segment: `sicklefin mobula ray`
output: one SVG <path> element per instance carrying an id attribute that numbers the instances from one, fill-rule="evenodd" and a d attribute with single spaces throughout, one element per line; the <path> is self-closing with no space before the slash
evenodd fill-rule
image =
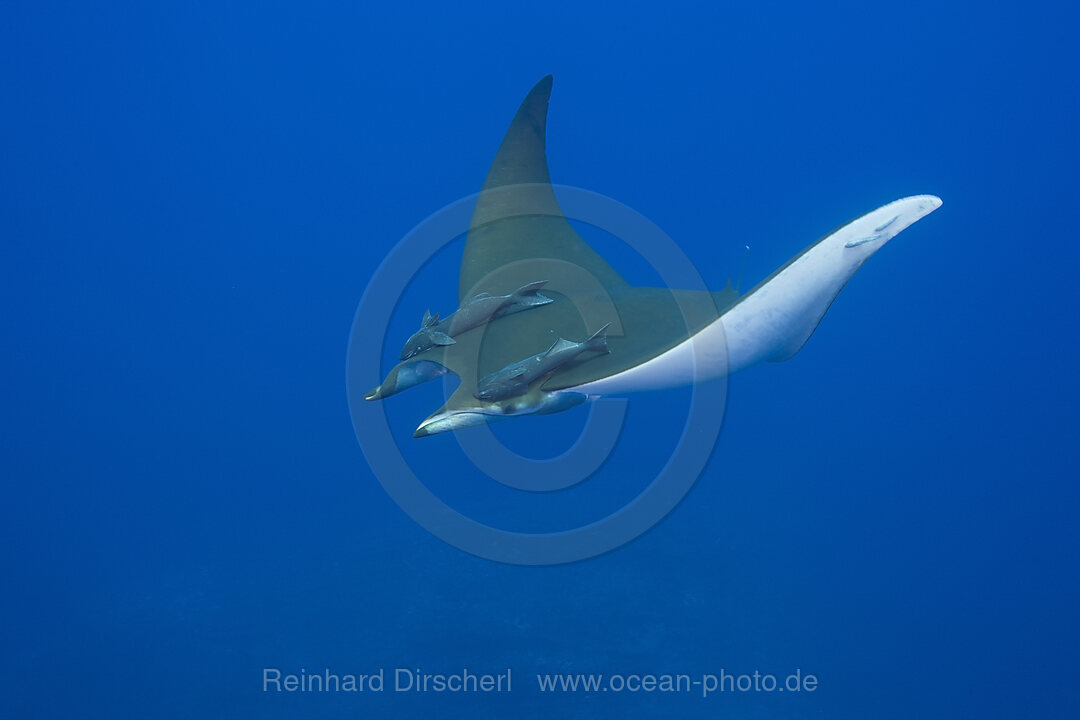
<path id="1" fill-rule="evenodd" d="M 442 322 L 429 313 L 401 353 L 403 358 L 365 398 L 376 401 L 452 371 L 462 382 L 443 406 L 422 422 L 413 435 L 417 438 L 519 415 L 559 412 L 604 395 L 673 387 L 717 378 L 761 362 L 788 360 L 805 344 L 842 288 L 865 261 L 893 237 L 940 206 L 942 200 L 929 194 L 899 199 L 847 223 L 806 248 L 742 296 L 730 286 L 716 292 L 631 286 L 576 233 L 559 209 L 550 182 L 546 157 L 546 115 L 553 79 L 548 75 L 532 89 L 518 110 L 494 159 L 476 206 L 465 245 L 459 279 L 459 310 Z"/>

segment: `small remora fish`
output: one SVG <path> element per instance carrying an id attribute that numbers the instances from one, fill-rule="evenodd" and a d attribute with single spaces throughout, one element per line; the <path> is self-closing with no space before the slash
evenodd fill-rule
<path id="1" fill-rule="evenodd" d="M 455 344 L 454 336 L 484 324 L 497 317 L 551 303 L 552 299 L 538 293 L 547 281 L 539 281 L 524 286 L 507 295 L 493 296 L 487 293 L 481 293 L 465 301 L 458 310 L 440 321 L 438 312 L 433 316 L 429 311 L 425 312 L 420 329 L 409 338 L 400 355 L 400 360 L 404 361 L 424 351 L 436 346 Z"/>
<path id="2" fill-rule="evenodd" d="M 609 353 L 606 332 L 611 323 L 607 323 L 584 342 L 577 343 L 560 338 L 546 351 L 511 364 L 502 369 L 483 378 L 478 382 L 474 396 L 481 400 L 493 402 L 525 393 L 532 382 L 562 366 L 584 352 Z"/>

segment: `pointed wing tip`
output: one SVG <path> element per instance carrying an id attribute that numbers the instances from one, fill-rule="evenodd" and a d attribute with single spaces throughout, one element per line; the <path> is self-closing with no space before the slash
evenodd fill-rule
<path id="1" fill-rule="evenodd" d="M 550 100 L 550 96 L 553 84 L 553 74 L 548 74 L 538 81 L 529 92 L 522 104 L 523 106 L 538 102 L 546 103 Z"/>

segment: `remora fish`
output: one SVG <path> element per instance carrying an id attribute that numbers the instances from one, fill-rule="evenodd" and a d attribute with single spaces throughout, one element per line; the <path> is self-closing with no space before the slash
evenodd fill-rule
<path id="1" fill-rule="evenodd" d="M 499 148 L 478 199 L 463 254 L 458 290 L 462 301 L 482 291 L 497 295 L 542 277 L 548 278 L 548 289 L 560 293 L 554 301 L 527 313 L 516 313 L 456 336 L 454 345 L 435 345 L 396 365 L 366 399 L 380 399 L 452 371 L 462 382 L 442 407 L 422 422 L 413 435 L 421 437 L 519 415 L 558 412 L 603 395 L 671 387 L 715 378 L 766 361 L 783 361 L 795 355 L 805 344 L 845 284 L 867 259 L 903 230 L 941 206 L 941 199 L 928 194 L 899 199 L 853 220 L 818 240 L 741 297 L 731 286 L 713 292 L 632 286 L 579 236 L 560 211 L 551 187 L 545 152 L 547 108 L 552 84 L 550 75 L 536 85 L 521 104 Z M 489 401 L 473 396 L 479 379 L 523 358 L 544 350 L 552 333 L 561 338 L 586 336 L 586 324 L 614 320 L 607 339 L 612 352 L 578 363 L 566 363 L 533 383 L 526 392 L 507 400 Z"/>
<path id="2" fill-rule="evenodd" d="M 474 396 L 479 399 L 492 402 L 524 394 L 534 381 L 550 373 L 574 359 L 584 352 L 596 352 L 605 354 L 609 352 L 606 335 L 609 322 L 586 340 L 579 343 L 559 338 L 546 351 L 516 362 L 483 378 L 478 382 Z"/>
<path id="3" fill-rule="evenodd" d="M 400 360 L 406 360 L 432 347 L 455 344 L 455 336 L 486 323 L 497 317 L 547 304 L 553 300 L 538 293 L 547 281 L 529 283 L 506 295 L 494 296 L 484 291 L 466 300 L 459 309 L 441 321 L 437 312 L 433 317 L 428 310 L 422 319 L 421 328 L 409 338 L 400 354 Z"/>

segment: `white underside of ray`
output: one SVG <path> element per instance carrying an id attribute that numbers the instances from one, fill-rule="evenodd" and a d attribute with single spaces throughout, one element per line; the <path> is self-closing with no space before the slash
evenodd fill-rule
<path id="1" fill-rule="evenodd" d="M 730 374 L 764 361 L 786 360 L 795 354 L 809 338 L 841 289 L 865 261 L 893 237 L 940 206 L 942 200 L 930 194 L 899 199 L 851 222 L 819 242 L 762 286 L 739 302 L 715 321 L 685 341 L 649 361 L 620 373 L 572 388 L 576 392 L 598 395 L 613 394 L 681 386 Z"/>

